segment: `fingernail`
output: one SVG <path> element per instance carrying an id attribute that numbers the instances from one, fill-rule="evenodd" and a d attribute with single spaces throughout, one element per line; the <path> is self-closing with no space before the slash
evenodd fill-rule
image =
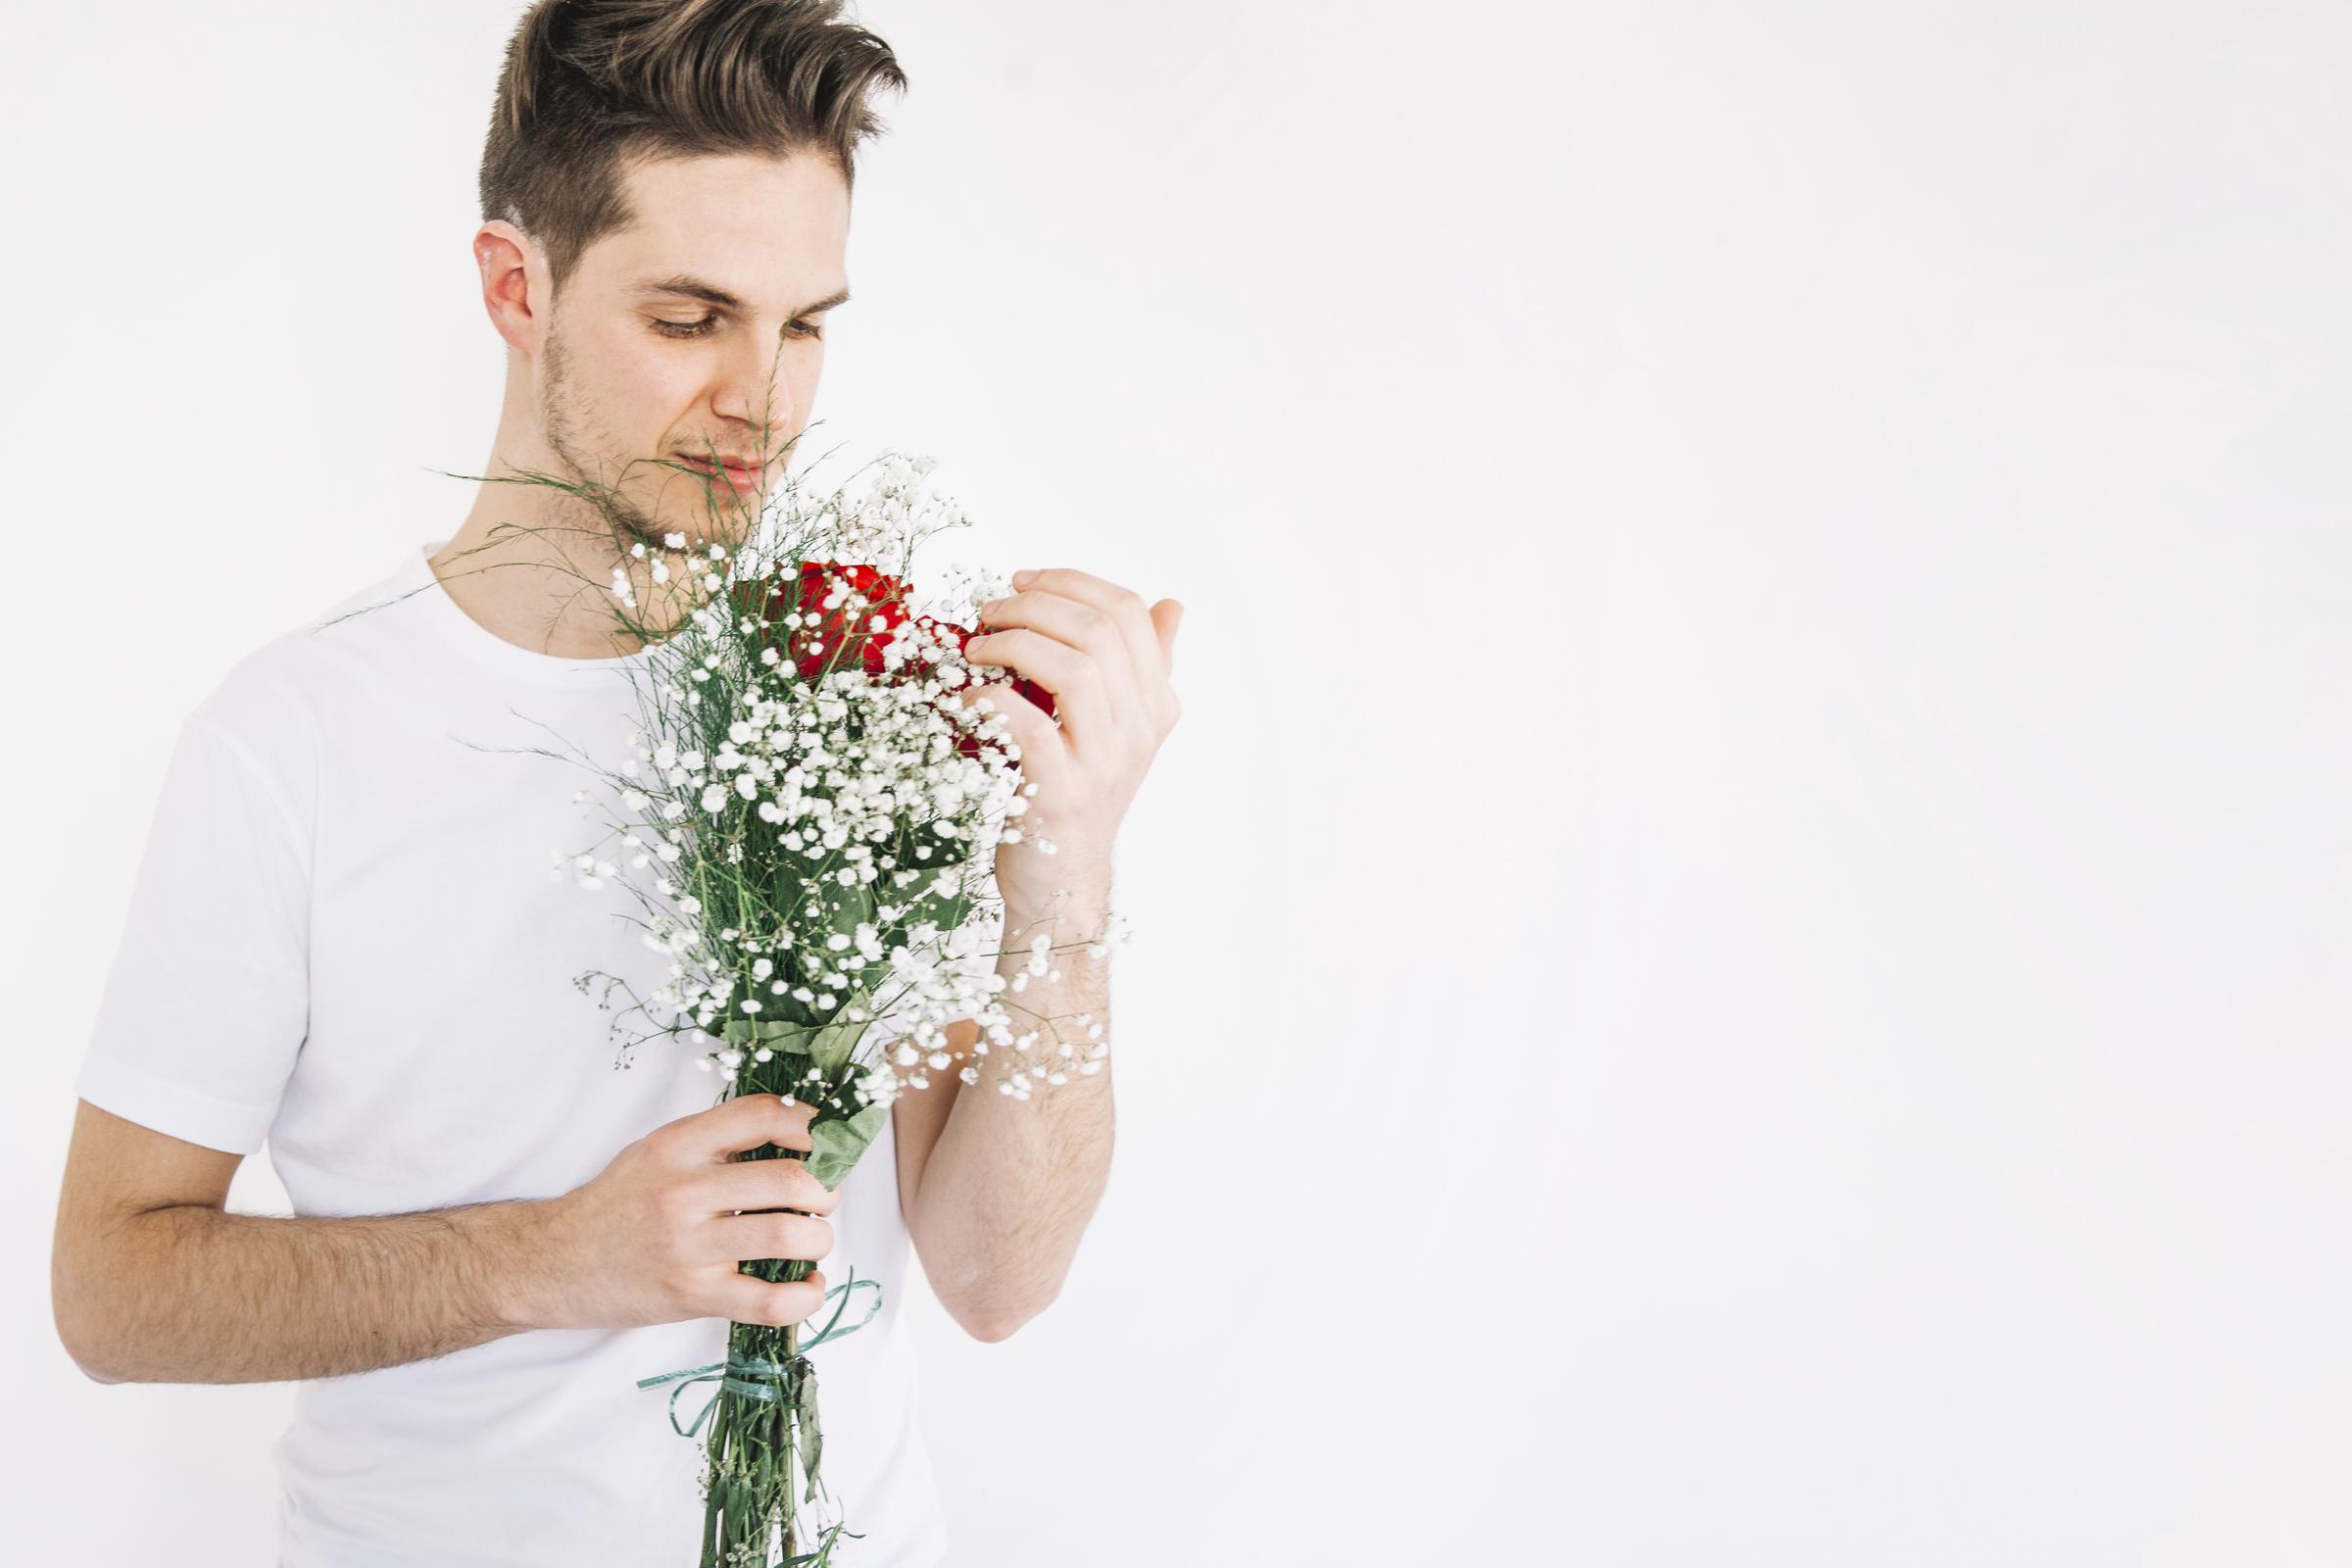
<path id="1" fill-rule="evenodd" d="M 1004 603 L 1004 599 L 994 599 L 980 606 L 980 614 L 983 619 L 990 617 L 998 612 Z"/>
<path id="2" fill-rule="evenodd" d="M 1038 574 L 1036 569 L 1025 568 L 1012 573 L 1011 582 L 1015 588 L 1025 588 Z"/>

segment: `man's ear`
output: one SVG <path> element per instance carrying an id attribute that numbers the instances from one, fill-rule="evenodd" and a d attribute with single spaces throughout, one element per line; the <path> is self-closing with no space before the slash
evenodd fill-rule
<path id="1" fill-rule="evenodd" d="M 536 352 L 544 325 L 542 306 L 548 286 L 548 275 L 541 252 L 535 243 L 514 224 L 503 220 L 490 220 L 481 224 L 471 243 L 480 277 L 484 307 L 495 328 L 510 347 L 529 355 Z"/>

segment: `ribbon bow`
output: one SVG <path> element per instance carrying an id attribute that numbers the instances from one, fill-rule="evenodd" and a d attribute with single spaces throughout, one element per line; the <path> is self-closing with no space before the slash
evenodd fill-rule
<path id="1" fill-rule="evenodd" d="M 725 1392 L 765 1402 L 798 1401 L 800 1386 L 809 1370 L 805 1354 L 798 1353 L 781 1362 L 763 1357 L 729 1356 L 725 1361 L 636 1380 L 641 1390 L 683 1378 L 672 1391 L 669 1415 L 673 1427 L 682 1437 L 694 1437 Z M 882 1307 L 883 1290 L 878 1280 L 858 1278 L 853 1264 L 848 1280 L 826 1292 L 825 1300 L 841 1298 L 826 1325 L 799 1346 L 802 1352 L 827 1342 L 845 1337 L 867 1325 Z M 695 1384 L 710 1381 L 720 1384 L 690 1426 L 679 1427 L 676 1409 L 678 1397 Z M 872 1291 L 874 1299 L 863 1317 L 846 1326 L 839 1326 L 851 1295 L 861 1288 Z M 747 1381 L 747 1376 L 786 1379 L 785 1387 Z"/>

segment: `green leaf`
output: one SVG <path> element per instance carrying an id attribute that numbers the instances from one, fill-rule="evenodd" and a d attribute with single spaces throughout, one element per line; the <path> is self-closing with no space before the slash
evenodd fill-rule
<path id="1" fill-rule="evenodd" d="M 871 1024 L 872 996 L 867 990 L 855 990 L 836 1008 L 831 1022 L 820 1024 L 801 1024 L 785 1018 L 756 1019 L 740 1015 L 730 1017 L 721 1025 L 720 1036 L 728 1045 L 750 1052 L 763 1046 L 773 1051 L 808 1056 L 830 1078 L 838 1076 L 850 1060 L 866 1028 Z M 853 1007 L 867 1012 L 866 1018 L 852 1020 L 846 1015 Z"/>
<path id="2" fill-rule="evenodd" d="M 806 1442 L 803 1463 L 807 1479 L 806 1502 L 812 1503 L 816 1500 L 823 1441 L 816 1396 L 816 1381 L 812 1368 L 805 1368 L 796 1383 L 795 1392 L 800 1429 Z"/>
<path id="3" fill-rule="evenodd" d="M 871 1023 L 871 994 L 862 988 L 851 992 L 838 1007 L 832 1021 L 811 1031 L 808 1043 L 798 1048 L 806 1051 L 829 1080 L 838 1076 L 851 1058 L 860 1038 Z M 866 1013 L 865 1017 L 854 1020 L 847 1016 L 853 1009 Z"/>
<path id="4" fill-rule="evenodd" d="M 891 1111 L 887 1104 L 869 1104 L 851 1117 L 816 1121 L 808 1128 L 813 1150 L 804 1157 L 808 1170 L 828 1189 L 836 1189 L 880 1132 Z"/>

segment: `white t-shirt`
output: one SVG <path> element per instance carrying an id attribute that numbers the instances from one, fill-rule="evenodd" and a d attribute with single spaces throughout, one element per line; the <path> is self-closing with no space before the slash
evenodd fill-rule
<path id="1" fill-rule="evenodd" d="M 622 1148 L 658 1126 L 715 1104 L 724 1086 L 681 1037 L 626 1042 L 673 1019 L 622 1013 L 666 979 L 671 956 L 643 943 L 644 907 L 615 882 L 586 890 L 551 854 L 593 847 L 613 815 L 572 799 L 626 758 L 650 650 L 624 659 L 557 659 L 503 640 L 462 611 L 427 565 L 442 541 L 407 551 L 391 574 L 243 657 L 179 730 L 76 1092 L 97 1106 L 192 1143 L 248 1155 L 267 1143 L 297 1216 L 377 1215 L 563 1194 L 595 1177 Z M 294 1420 L 272 1448 L 282 1481 L 283 1568 L 689 1568 L 699 1559 L 707 1424 L 689 1440 L 670 1425 L 670 1384 L 640 1390 L 636 1380 L 724 1359 L 727 1322 L 710 1318 L 627 1330 L 522 1332 L 424 1361 L 299 1383 Z M 897 1320 L 911 1269 L 889 1124 L 843 1184 L 827 1281 L 879 1280 L 882 1310 L 858 1332 L 815 1347 L 827 1492 L 803 1520 L 848 1522 L 834 1558 L 845 1568 L 931 1568 L 946 1552 L 935 1477 L 917 1426 L 915 1348 Z M 677 1398 L 679 1425 L 690 1425 L 716 1383 L 700 1382 Z M 610 999 L 574 984 L 589 969 L 626 978 Z M 858 1291 L 844 1320 L 863 1315 L 871 1296 Z"/>

